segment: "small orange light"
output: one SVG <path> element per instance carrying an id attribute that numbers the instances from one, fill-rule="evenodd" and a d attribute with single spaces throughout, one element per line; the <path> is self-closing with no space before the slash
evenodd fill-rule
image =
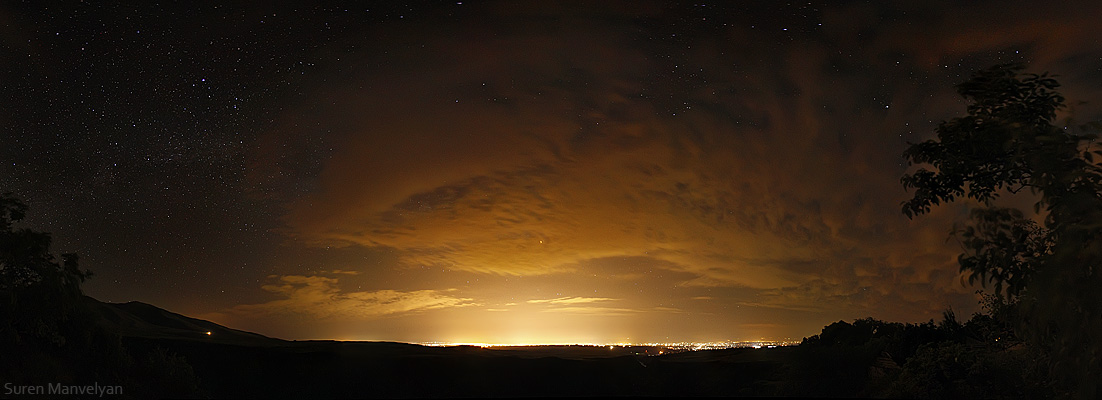
<path id="1" fill-rule="evenodd" d="M 211 331 L 207 331 L 206 334 L 206 335 L 210 336 L 212 333 Z"/>

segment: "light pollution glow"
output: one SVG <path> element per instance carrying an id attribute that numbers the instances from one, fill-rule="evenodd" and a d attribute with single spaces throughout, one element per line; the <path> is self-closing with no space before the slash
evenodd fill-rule
<path id="1" fill-rule="evenodd" d="M 833 320 L 869 317 L 917 322 L 934 317 L 949 305 L 965 313 L 975 309 L 974 289 L 960 285 L 954 246 L 945 235 L 964 207 L 942 207 L 929 217 L 909 222 L 897 206 L 908 195 L 899 185 L 901 153 L 907 143 L 928 137 L 937 121 L 962 112 L 950 85 L 963 78 L 941 75 L 942 62 L 1005 47 L 1038 44 L 1031 69 L 1069 71 L 1071 83 L 1083 75 L 1065 61 L 1072 55 L 1098 50 L 1099 42 L 1062 42 L 1057 50 L 1040 46 L 1060 35 L 1075 35 L 1064 21 L 1037 19 L 1028 31 L 969 8 L 940 20 L 880 26 L 858 6 L 826 12 L 825 39 L 774 47 L 771 34 L 737 26 L 684 50 L 682 67 L 699 69 L 700 82 L 654 81 L 648 77 L 669 66 L 628 35 L 631 20 L 572 16 L 562 26 L 531 16 L 507 14 L 510 35 L 459 24 L 460 36 L 444 36 L 418 25 L 390 35 L 421 46 L 371 44 L 377 55 L 363 58 L 364 71 L 318 84 L 301 105 L 287 109 L 267 132 L 250 164 L 257 196 L 270 196 L 319 162 L 308 189 L 288 200 L 282 233 L 289 249 L 310 249 L 275 263 L 251 301 L 200 315 L 227 325 L 287 338 L 506 344 L 696 342 L 807 336 Z M 320 161 L 302 154 L 318 136 L 330 152 Z M 854 35 L 864 24 L 881 30 L 874 42 L 863 42 Z M 977 37 L 958 22 L 969 18 L 992 33 Z M 848 55 L 849 71 L 835 68 L 839 51 Z M 884 66 L 892 56 L 907 62 L 901 68 Z M 675 103 L 657 94 L 678 93 Z"/>

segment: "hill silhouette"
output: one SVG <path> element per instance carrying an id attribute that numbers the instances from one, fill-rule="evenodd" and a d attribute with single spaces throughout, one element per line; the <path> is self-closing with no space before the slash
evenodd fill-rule
<path id="1" fill-rule="evenodd" d="M 234 329 L 139 302 L 105 303 L 85 296 L 85 307 L 97 327 L 120 337 L 122 353 L 155 356 L 163 381 L 176 386 L 171 392 L 144 389 L 143 394 L 204 397 L 262 398 L 557 397 L 592 396 L 837 396 L 841 397 L 1012 398 L 1023 393 L 1046 397 L 1044 378 L 1027 366 L 1034 353 L 1018 344 L 988 316 L 981 313 L 961 324 L 949 310 L 940 323 L 904 324 L 867 319 L 832 323 L 799 346 L 770 349 L 742 348 L 662 354 L 652 347 L 542 346 L 492 347 L 458 346 L 436 347 L 390 342 L 288 341 Z M 138 377 L 125 382 L 141 386 Z"/>
<path id="2" fill-rule="evenodd" d="M 734 349 L 655 357 L 656 350 L 643 347 L 623 347 L 612 350 L 604 347 L 548 346 L 485 348 L 470 346 L 435 347 L 389 342 L 287 341 L 224 327 L 217 324 L 177 314 L 143 303 L 95 303 L 103 325 L 109 323 L 131 348 L 164 348 L 186 359 L 198 378 L 199 396 L 260 398 L 397 397 L 481 397 L 671 395 L 757 395 L 774 393 L 778 374 L 789 349 Z"/>
<path id="3" fill-rule="evenodd" d="M 270 346 L 285 345 L 287 341 L 268 337 L 258 334 L 230 328 L 208 321 L 189 317 L 145 303 L 134 301 L 123 303 L 105 303 L 85 295 L 84 300 L 96 318 L 96 322 L 101 326 L 124 337 L 157 339 L 192 340 L 215 343 L 261 346 Z"/>

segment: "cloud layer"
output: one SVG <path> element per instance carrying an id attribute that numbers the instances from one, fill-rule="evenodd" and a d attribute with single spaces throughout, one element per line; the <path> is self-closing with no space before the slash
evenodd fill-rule
<path id="1" fill-rule="evenodd" d="M 350 318 L 357 319 L 370 319 L 393 314 L 401 314 L 443 308 L 472 306 L 471 298 L 461 298 L 448 295 L 449 291 L 423 290 L 404 292 L 392 290 L 362 291 L 344 291 L 339 288 L 339 279 L 321 276 L 287 275 L 289 276 L 271 276 L 270 279 L 277 279 L 276 283 L 262 286 L 264 290 L 275 295 L 279 299 L 259 304 L 237 305 L 225 313 L 234 316 L 248 318 L 259 318 L 276 316 L 305 316 L 313 319 L 324 320 Z"/>
<path id="2" fill-rule="evenodd" d="M 618 279 L 650 288 L 627 297 L 586 296 L 578 287 L 614 292 L 612 283 L 565 284 L 562 297 L 518 299 L 564 311 L 620 313 L 668 311 L 702 303 L 818 314 L 824 320 L 871 315 L 908 321 L 935 315 L 948 305 L 970 307 L 972 289 L 960 285 L 953 244 L 946 241 L 952 222 L 963 214 L 965 205 L 944 207 L 913 222 L 900 215 L 902 154 L 908 142 L 927 138 L 938 121 L 963 112 L 950 86 L 965 79 L 970 68 L 995 61 L 1032 60 L 1035 68 L 1064 70 L 1078 83 L 1084 71 L 1066 61 L 1083 54 L 1099 54 L 1099 40 L 1073 41 L 1088 34 L 1080 24 L 1063 25 L 1060 10 L 1038 16 L 1012 6 L 1005 15 L 988 15 L 979 7 L 941 16 L 935 8 L 872 5 L 825 9 L 820 30 L 800 37 L 739 23 L 677 42 L 648 40 L 639 34 L 638 17 L 616 12 L 565 16 L 563 9 L 520 13 L 496 10 L 510 18 L 494 28 L 459 23 L 446 28 L 463 34 L 441 37 L 416 28 L 402 34 L 405 39 L 362 60 L 366 70 L 335 85 L 321 85 L 310 103 L 288 114 L 267 139 L 271 145 L 257 158 L 273 169 L 277 159 L 295 165 L 294 154 L 271 149 L 301 147 L 300 130 L 323 131 L 334 149 L 309 181 L 314 189 L 288 201 L 285 235 L 312 246 L 357 246 L 392 251 L 397 257 L 390 269 L 438 271 L 450 288 L 465 279 L 468 291 L 339 292 L 334 278 L 287 276 L 264 289 L 286 299 L 237 309 L 241 311 L 386 314 L 483 302 L 495 312 L 534 283 L 517 284 L 511 296 L 502 288 L 506 280 L 561 282 L 564 275 L 582 281 L 609 275 L 608 260 L 635 260 L 617 268 Z M 469 283 L 472 275 L 499 285 L 494 288 Z M 1080 92 L 1083 98 L 1099 92 L 1096 84 Z M 662 306 L 654 298 L 673 299 Z"/>

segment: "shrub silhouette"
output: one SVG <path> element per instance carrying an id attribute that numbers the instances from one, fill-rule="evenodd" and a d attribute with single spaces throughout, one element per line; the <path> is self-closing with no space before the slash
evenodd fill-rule
<path id="1" fill-rule="evenodd" d="M 1019 303 L 1019 330 L 1030 343 L 1052 352 L 1053 377 L 1061 380 L 1066 391 L 1075 393 L 1084 399 L 1097 397 L 1102 373 L 1102 292 L 1097 289 L 1102 286 L 1102 167 L 1093 158 L 1102 154 L 1094 142 L 1097 135 L 1079 132 L 1098 129 L 1099 125 L 1055 126 L 1056 112 L 1064 107 L 1064 97 L 1056 91 L 1059 82 L 1045 74 L 1022 74 L 1022 65 L 998 65 L 975 73 L 971 79 L 957 86 L 957 91 L 971 102 L 966 115 L 938 125 L 937 138 L 912 145 L 903 155 L 912 164 L 928 165 L 902 177 L 903 186 L 915 190 L 913 198 L 903 203 L 903 213 L 910 217 L 927 212 L 934 206 L 966 196 L 983 202 L 986 207 L 973 211 L 971 224 L 960 232 L 966 252 L 959 257 L 962 272 L 968 273 L 970 282 L 993 283 L 995 296 L 1006 296 L 1009 303 Z M 1043 229 L 1025 218 L 1021 211 L 992 206 L 1001 191 L 1017 192 L 1026 188 L 1040 197 L 1033 210 L 1045 216 Z"/>

